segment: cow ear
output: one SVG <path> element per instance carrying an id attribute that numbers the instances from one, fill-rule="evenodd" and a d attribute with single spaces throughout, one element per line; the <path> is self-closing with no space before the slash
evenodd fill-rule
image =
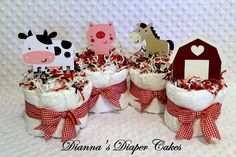
<path id="1" fill-rule="evenodd" d="M 28 37 L 33 35 L 30 29 L 28 32 Z"/>
<path id="2" fill-rule="evenodd" d="M 27 35 L 23 33 L 19 33 L 18 36 L 20 39 L 26 39 L 28 36 Z"/>
<path id="3" fill-rule="evenodd" d="M 47 36 L 50 38 L 55 38 L 57 36 L 57 32 L 52 32 Z"/>
<path id="4" fill-rule="evenodd" d="M 48 36 L 47 30 L 44 30 L 44 31 L 43 35 L 46 36 Z"/>

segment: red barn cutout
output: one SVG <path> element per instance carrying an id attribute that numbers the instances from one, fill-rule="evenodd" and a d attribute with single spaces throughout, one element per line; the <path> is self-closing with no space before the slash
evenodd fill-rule
<path id="1" fill-rule="evenodd" d="M 200 36 L 190 39 L 186 42 L 178 46 L 176 50 L 176 55 L 173 61 L 173 78 L 174 80 L 179 79 L 185 79 L 190 77 L 195 76 L 201 77 L 207 79 L 220 79 L 221 75 L 221 60 L 218 51 L 219 50 L 216 46 L 206 39 Z"/>

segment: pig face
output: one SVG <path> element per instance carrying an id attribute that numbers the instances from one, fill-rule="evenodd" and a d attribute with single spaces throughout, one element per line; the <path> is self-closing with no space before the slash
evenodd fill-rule
<path id="1" fill-rule="evenodd" d="M 90 22 L 89 27 L 87 34 L 87 39 L 90 45 L 94 46 L 98 44 L 98 45 L 103 44 L 105 44 L 104 45 L 113 43 L 115 41 L 116 37 L 115 31 L 112 23 L 104 24 L 95 24 L 91 23 Z"/>

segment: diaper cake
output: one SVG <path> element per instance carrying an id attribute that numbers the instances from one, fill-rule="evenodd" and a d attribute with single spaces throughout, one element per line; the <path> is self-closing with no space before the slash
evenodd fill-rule
<path id="1" fill-rule="evenodd" d="M 128 99 L 126 77 L 127 79 L 128 72 L 126 64 L 126 59 L 124 55 L 123 49 L 119 47 L 117 48 L 113 46 L 113 44 L 116 38 L 116 35 L 114 27 L 112 23 L 104 24 L 96 24 L 90 23 L 87 33 L 87 39 L 90 45 L 86 50 L 82 52 L 77 55 L 76 63 L 76 67 L 77 71 L 82 71 L 86 73 L 86 78 L 92 81 L 93 85 L 93 89 L 90 98 L 88 102 L 89 106 L 89 112 L 98 113 L 117 111 L 123 109 L 128 106 Z"/>
<path id="2" fill-rule="evenodd" d="M 131 33 L 130 37 L 130 41 L 135 44 L 140 43 L 144 41 L 146 42 L 146 46 L 133 54 L 134 55 L 130 57 L 129 61 L 130 85 L 130 104 L 137 109 L 142 112 L 155 113 L 164 113 L 164 104 L 166 103 L 167 99 L 165 90 L 165 86 L 167 82 L 165 78 L 166 74 L 170 71 L 169 55 L 170 57 L 171 52 L 174 48 L 174 43 L 170 40 L 161 40 L 154 29 L 153 24 L 138 23 L 136 29 Z"/>
<path id="3" fill-rule="evenodd" d="M 172 131 L 176 132 L 176 139 L 191 139 L 192 137 L 203 136 L 203 137 L 207 143 L 211 143 L 212 140 L 221 138 L 216 124 L 220 116 L 222 104 L 225 94 L 226 85 L 222 76 L 223 72 L 221 72 L 221 60 L 219 54 L 219 49 L 210 41 L 200 36 L 187 40 L 176 49 L 176 55 L 173 61 L 172 72 L 168 79 L 169 80 L 166 86 L 166 93 L 168 98 L 164 115 L 164 119 L 165 123 Z"/>
<path id="4" fill-rule="evenodd" d="M 20 39 L 24 39 L 23 52 L 23 58 L 25 62 L 31 66 L 23 75 L 20 85 L 22 89 L 25 101 L 25 122 L 27 130 L 29 133 L 35 136 L 43 136 L 47 140 L 53 137 L 60 138 L 64 141 L 70 139 L 75 138 L 80 129 L 85 127 L 87 123 L 88 109 L 87 100 L 89 99 L 92 89 L 92 82 L 88 80 L 83 72 L 74 72 L 74 64 L 75 50 L 71 42 L 64 40 L 51 40 L 58 34 L 55 32 L 49 33 L 45 30 L 43 34 L 33 35 L 30 30 L 27 34 L 21 33 L 17 34 Z"/>

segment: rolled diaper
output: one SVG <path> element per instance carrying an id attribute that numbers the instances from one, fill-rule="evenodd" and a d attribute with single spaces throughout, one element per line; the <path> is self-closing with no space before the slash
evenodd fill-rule
<path id="1" fill-rule="evenodd" d="M 75 88 L 70 88 L 66 90 L 41 93 L 37 93 L 36 90 L 30 90 L 23 88 L 22 89 L 24 96 L 26 104 L 26 112 L 25 116 L 26 124 L 27 131 L 31 134 L 35 136 L 43 136 L 47 141 L 51 137 L 62 138 L 62 140 L 66 140 L 67 137 L 71 137 L 78 133 L 80 129 L 86 127 L 87 123 L 88 111 L 88 107 L 86 103 L 90 96 L 92 88 L 92 83 L 90 82 L 84 86 L 83 92 L 83 96 L 76 93 Z M 72 131 L 66 131 L 68 132 L 63 131 L 64 127 Z M 45 127 L 45 126 L 48 121 L 50 128 Z M 52 132 L 50 132 L 50 129 L 55 130 Z M 42 116 L 43 114 L 48 116 Z M 69 124 L 69 127 L 65 126 Z M 73 123 L 72 125 L 69 123 Z"/>
<path id="2" fill-rule="evenodd" d="M 108 71 L 103 71 L 105 72 L 100 71 L 92 72 L 88 70 L 85 70 L 88 79 L 92 81 L 93 85 L 93 89 L 89 102 L 89 112 L 97 113 L 110 112 L 118 110 L 123 109 L 128 106 L 129 100 L 128 102 L 127 84 L 126 80 L 128 73 L 128 69 L 124 69 L 118 72 Z"/>
<path id="3" fill-rule="evenodd" d="M 166 74 L 164 73 L 158 73 L 160 74 L 154 73 L 145 73 L 141 74 L 138 70 L 132 68 L 129 70 L 130 76 L 130 105 L 142 112 L 145 111 L 151 113 L 163 113 L 165 108 L 163 104 L 167 103 L 166 102 L 165 86 L 167 81 L 162 78 L 164 78 Z"/>
<path id="4" fill-rule="evenodd" d="M 201 136 L 203 135 L 206 140 L 209 144 L 212 137 L 220 139 L 220 135 L 215 123 L 219 117 L 221 108 L 221 104 L 225 96 L 225 92 L 226 92 L 225 88 L 222 89 L 215 95 L 211 93 L 207 90 L 195 90 L 189 91 L 185 89 L 177 87 L 177 86 L 169 82 L 166 85 L 166 92 L 168 100 L 164 114 L 164 119 L 165 123 L 172 131 L 177 133 L 175 138 L 184 138 L 189 139 L 193 137 Z"/>

